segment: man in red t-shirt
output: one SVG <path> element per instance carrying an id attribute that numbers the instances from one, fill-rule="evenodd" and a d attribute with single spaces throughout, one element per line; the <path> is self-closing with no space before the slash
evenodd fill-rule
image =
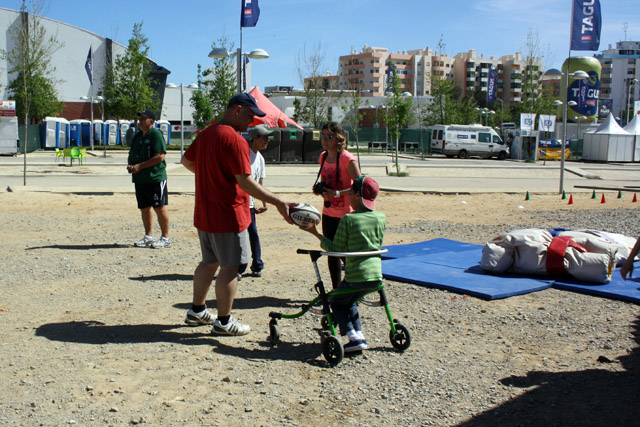
<path id="1" fill-rule="evenodd" d="M 274 205 L 287 222 L 292 223 L 289 217 L 289 206 L 296 204 L 283 201 L 260 185 L 252 178 L 248 142 L 236 132 L 245 131 L 256 115 L 260 117 L 266 116 L 253 97 L 245 92 L 231 98 L 223 117 L 219 122 L 209 126 L 201 132 L 184 154 L 182 164 L 195 175 L 196 190 L 194 220 L 194 225 L 198 230 L 202 255 L 202 260 L 194 272 L 192 308 L 187 312 L 185 323 L 192 325 L 213 325 L 212 333 L 219 335 L 246 335 L 251 328 L 230 316 L 237 286 L 237 274 L 239 265 L 250 261 L 250 248 L 247 229 L 251 222 L 249 195 Z M 218 315 L 216 320 L 206 308 L 206 297 L 219 265 L 220 269 L 215 285 Z"/>

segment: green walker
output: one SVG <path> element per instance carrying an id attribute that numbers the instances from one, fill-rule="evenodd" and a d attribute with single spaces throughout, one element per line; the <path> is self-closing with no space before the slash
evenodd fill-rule
<path id="1" fill-rule="evenodd" d="M 322 317 L 321 324 L 323 330 L 321 334 L 322 352 L 325 358 L 332 366 L 341 362 L 344 356 L 344 350 L 335 327 L 335 322 L 329 301 L 332 296 L 345 294 L 367 292 L 358 300 L 360 301 L 367 295 L 377 291 L 380 297 L 379 304 L 384 307 L 390 326 L 389 338 L 393 347 L 400 351 L 406 350 L 411 345 L 411 337 L 408 329 L 392 317 L 388 304 L 383 285 L 364 290 L 360 289 L 345 289 L 326 292 L 316 261 L 322 256 L 346 257 L 361 256 L 379 256 L 387 252 L 386 249 L 377 251 L 361 252 L 324 252 L 317 250 L 311 250 L 297 249 L 298 254 L 309 254 L 314 267 L 317 281 L 314 287 L 319 295 L 306 304 L 302 304 L 300 312 L 292 314 L 285 314 L 277 312 L 268 313 L 271 319 L 269 325 L 269 341 L 273 344 L 277 344 L 280 340 L 280 336 L 278 324 L 278 319 L 295 319 L 312 310 L 314 306 L 320 305 Z"/>

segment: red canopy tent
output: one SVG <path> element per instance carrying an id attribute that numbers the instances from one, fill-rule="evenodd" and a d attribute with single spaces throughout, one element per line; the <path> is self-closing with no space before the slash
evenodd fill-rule
<path id="1" fill-rule="evenodd" d="M 298 128 L 303 129 L 300 125 L 290 118 L 277 107 L 261 92 L 256 85 L 249 93 L 251 95 L 255 98 L 260 109 L 266 113 L 266 116 L 260 118 L 255 116 L 254 123 L 250 126 L 254 126 L 260 124 L 265 124 L 272 128 L 285 128 L 289 124 Z"/>

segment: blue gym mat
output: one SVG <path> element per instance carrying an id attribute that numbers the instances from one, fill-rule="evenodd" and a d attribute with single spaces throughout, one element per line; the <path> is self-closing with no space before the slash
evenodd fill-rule
<path id="1" fill-rule="evenodd" d="M 479 265 L 483 247 L 474 244 L 479 247 L 467 249 L 461 252 L 434 252 L 428 255 L 414 256 L 382 261 L 382 267 L 383 275 L 386 279 L 436 288 L 469 295 L 488 300 L 498 299 L 548 289 L 553 281 L 542 278 L 532 278 L 528 276 L 510 274 L 506 275 L 491 275 L 484 272 Z"/>
<path id="2" fill-rule="evenodd" d="M 427 241 L 404 245 L 396 245 L 384 246 L 390 251 L 383 255 L 382 267 L 383 275 L 386 279 L 436 288 L 469 295 L 489 300 L 524 294 L 546 289 L 552 286 L 559 289 L 636 303 L 640 303 L 640 277 L 631 278 L 623 281 L 617 268 L 609 284 L 601 285 L 578 281 L 569 277 L 561 279 L 547 277 L 511 274 L 501 275 L 491 275 L 483 272 L 479 266 L 483 246 L 440 238 Z M 640 271 L 640 260 L 634 264 L 634 271 Z"/>
<path id="3" fill-rule="evenodd" d="M 417 256 L 429 254 L 436 252 L 463 251 L 480 248 L 481 249 L 483 245 L 472 244 L 441 238 L 409 244 L 383 246 L 384 249 L 388 249 L 388 253 L 381 255 L 382 259 L 393 259 Z"/>
<path id="4" fill-rule="evenodd" d="M 626 282 L 622 278 L 618 268 L 613 273 L 611 282 L 607 284 L 598 284 L 578 281 L 569 277 L 553 281 L 552 288 L 565 290 L 597 296 L 640 304 L 640 277 L 636 277 L 628 278 Z M 640 261 L 634 262 L 634 272 L 640 271 Z"/>

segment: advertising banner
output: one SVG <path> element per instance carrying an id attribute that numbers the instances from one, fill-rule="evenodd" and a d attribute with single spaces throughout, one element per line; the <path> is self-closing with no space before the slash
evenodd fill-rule
<path id="1" fill-rule="evenodd" d="M 598 119 L 606 119 L 610 113 L 612 108 L 612 99 L 605 99 L 602 98 L 598 99 Z"/>
<path id="2" fill-rule="evenodd" d="M 497 70 L 490 67 L 488 75 L 487 96 L 487 103 L 491 103 L 495 102 L 495 98 L 497 85 L 498 74 Z"/>
<path id="3" fill-rule="evenodd" d="M 539 117 L 538 128 L 539 131 L 550 132 L 554 132 L 555 130 L 556 115 L 545 115 L 541 114 Z"/>
<path id="4" fill-rule="evenodd" d="M 595 51 L 599 50 L 601 26 L 601 12 L 599 0 L 574 0 L 573 3 L 571 33 L 571 50 L 582 51 Z"/>
<path id="5" fill-rule="evenodd" d="M 535 123 L 536 113 L 521 113 L 520 118 L 520 129 L 523 130 L 534 130 Z"/>

